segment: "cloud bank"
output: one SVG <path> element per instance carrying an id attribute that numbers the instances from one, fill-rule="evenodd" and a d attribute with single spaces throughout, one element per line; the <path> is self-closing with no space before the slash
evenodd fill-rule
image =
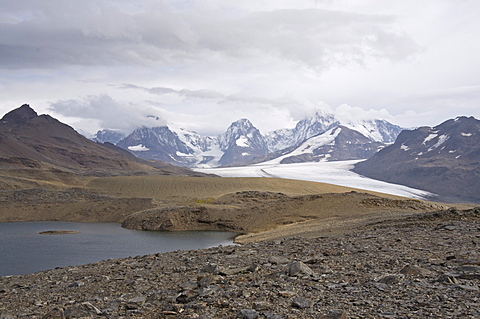
<path id="1" fill-rule="evenodd" d="M 127 65 L 151 66 L 204 63 L 230 63 L 240 60 L 260 60 L 269 59 L 286 61 L 320 71 L 333 64 L 358 63 L 363 64 L 365 59 L 372 57 L 396 60 L 405 58 L 417 51 L 418 47 L 410 37 L 394 28 L 394 18 L 390 16 L 369 15 L 347 12 L 316 9 L 280 9 L 268 11 L 240 12 L 236 17 L 230 14 L 235 8 L 225 4 L 225 13 L 218 16 L 206 15 L 200 1 L 193 1 L 192 5 L 200 8 L 193 12 L 190 5 L 185 8 L 180 1 L 161 2 L 139 1 L 136 9 L 124 2 L 100 1 L 87 0 L 82 2 L 45 0 L 40 4 L 33 1 L 10 2 L 3 14 L 5 22 L 0 25 L 2 60 L 1 68 L 53 68 L 65 65 Z M 6 20 L 6 16 L 14 17 Z"/>
<path id="2" fill-rule="evenodd" d="M 208 134 L 221 133 L 232 121 L 248 116 L 263 132 L 290 126 L 317 108 L 330 108 L 346 117 L 379 116 L 405 126 L 434 125 L 450 117 L 461 115 L 480 116 L 478 105 L 478 78 L 480 47 L 478 37 L 480 8 L 475 1 L 436 0 L 391 2 L 376 0 L 278 0 L 274 1 L 176 0 L 103 0 L 67 1 L 3 0 L 0 15 L 0 111 L 5 112 L 26 102 L 41 112 L 53 112 L 86 132 L 102 127 L 127 130 L 136 125 L 152 125 L 150 114 L 160 118 L 159 123 L 174 123 L 195 130 L 208 130 Z"/>

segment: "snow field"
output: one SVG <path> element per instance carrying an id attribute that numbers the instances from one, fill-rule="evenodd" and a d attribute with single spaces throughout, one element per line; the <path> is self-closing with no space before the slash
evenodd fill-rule
<path id="1" fill-rule="evenodd" d="M 422 199 L 434 195 L 429 192 L 408 187 L 401 185 L 389 183 L 365 177 L 351 171 L 355 163 L 361 160 L 325 162 L 306 163 L 290 164 L 279 164 L 277 160 L 267 162 L 243 167 L 196 169 L 194 170 L 205 173 L 214 174 L 224 177 L 269 177 L 291 179 L 326 183 L 384 193 L 418 199 Z"/>

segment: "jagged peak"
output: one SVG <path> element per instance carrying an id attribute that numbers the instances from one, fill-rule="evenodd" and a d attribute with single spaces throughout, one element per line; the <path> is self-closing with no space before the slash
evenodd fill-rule
<path id="1" fill-rule="evenodd" d="M 230 126 L 230 128 L 235 127 L 241 128 L 243 130 L 248 130 L 254 127 L 250 120 L 246 119 L 248 118 L 243 118 L 233 122 Z"/>
<path id="2" fill-rule="evenodd" d="M 27 122 L 27 121 L 32 119 L 38 117 L 38 114 L 27 104 L 23 104 L 22 106 L 9 112 L 6 114 L 4 116 L 0 121 L 3 123 L 19 123 L 19 124 Z"/>
<path id="3" fill-rule="evenodd" d="M 334 114 L 326 110 L 320 109 L 316 109 L 312 115 L 307 116 L 302 120 L 297 123 L 297 127 L 300 127 L 306 125 L 311 125 L 315 123 L 319 123 L 321 124 L 338 122 Z"/>
<path id="4" fill-rule="evenodd" d="M 230 136 L 245 135 L 254 131 L 258 132 L 259 133 L 258 129 L 251 123 L 251 121 L 245 118 L 240 119 L 234 122 L 230 125 L 225 133 L 219 136 L 223 136 L 223 139 L 229 139 L 228 137 Z"/>
<path id="5" fill-rule="evenodd" d="M 334 114 L 331 112 L 325 109 L 315 109 L 313 117 L 316 118 L 330 117 L 334 117 Z"/>

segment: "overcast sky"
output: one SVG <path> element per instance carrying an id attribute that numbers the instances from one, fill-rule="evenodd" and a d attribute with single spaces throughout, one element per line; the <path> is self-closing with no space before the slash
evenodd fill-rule
<path id="1" fill-rule="evenodd" d="M 406 127 L 437 124 L 460 115 L 480 117 L 480 2 L 476 0 L 407 0 L 397 1 L 375 0 L 138 0 L 0 0 L 0 115 L 28 102 L 38 113 L 48 113 L 86 134 L 94 134 L 100 127 L 128 131 L 138 126 L 171 124 L 211 135 L 224 132 L 231 122 L 244 117 L 249 118 L 263 133 L 283 127 L 291 127 L 299 120 L 320 108 L 340 113 L 345 117 L 362 118 L 378 117 Z"/>

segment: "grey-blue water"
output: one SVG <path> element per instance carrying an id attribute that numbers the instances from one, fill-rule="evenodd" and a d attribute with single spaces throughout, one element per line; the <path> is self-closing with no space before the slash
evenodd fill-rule
<path id="1" fill-rule="evenodd" d="M 112 223 L 80 223 L 58 222 L 17 222 L 13 223 L 0 223 L 0 276 L 25 274 L 54 268 L 85 264 L 113 258 L 119 258 L 179 250 L 196 249 L 232 244 L 234 234 L 227 232 L 206 232 L 202 231 L 176 232 L 139 231 L 124 229 L 118 224 Z M 51 230 L 71 230 L 81 232 L 76 234 L 42 235 L 38 232 Z"/>

